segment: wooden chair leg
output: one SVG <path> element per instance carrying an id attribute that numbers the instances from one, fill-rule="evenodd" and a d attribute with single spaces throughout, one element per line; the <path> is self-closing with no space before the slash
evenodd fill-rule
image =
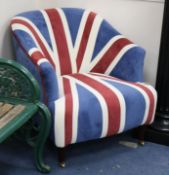
<path id="1" fill-rule="evenodd" d="M 137 132 L 137 136 L 139 145 L 143 146 L 144 144 L 145 133 L 146 131 L 147 126 L 145 125 L 138 127 Z"/>
<path id="2" fill-rule="evenodd" d="M 65 152 L 66 148 L 58 148 L 58 159 L 60 167 L 64 168 L 66 166 L 65 161 Z"/>

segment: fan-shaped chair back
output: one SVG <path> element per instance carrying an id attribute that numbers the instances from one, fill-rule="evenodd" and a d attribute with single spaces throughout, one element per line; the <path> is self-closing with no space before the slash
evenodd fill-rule
<path id="1" fill-rule="evenodd" d="M 19 14 L 12 21 L 12 30 L 22 46 L 33 60 L 32 61 L 36 63 L 43 58 L 48 59 L 52 64 L 56 71 L 57 75 L 61 75 L 86 72 L 97 72 L 115 76 L 124 80 L 137 81 L 143 81 L 142 73 L 142 69 L 144 54 L 144 50 L 133 43 L 117 31 L 105 20 L 95 13 L 87 10 L 71 8 L 64 8 L 62 9 L 58 8 L 56 9 L 52 9 L 32 11 Z"/>

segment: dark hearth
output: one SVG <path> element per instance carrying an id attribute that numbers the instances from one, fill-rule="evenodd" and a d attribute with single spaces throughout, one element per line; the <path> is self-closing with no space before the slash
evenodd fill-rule
<path id="1" fill-rule="evenodd" d="M 159 61 L 157 75 L 156 87 L 158 94 L 158 101 L 156 114 L 154 123 L 153 123 L 146 136 L 146 137 L 149 141 L 153 141 L 159 143 L 166 144 L 165 139 L 169 140 L 169 1 L 167 0 L 165 2 L 164 11 L 163 22 L 161 40 L 160 52 L 159 57 Z M 166 143 L 169 144 L 169 141 Z"/>

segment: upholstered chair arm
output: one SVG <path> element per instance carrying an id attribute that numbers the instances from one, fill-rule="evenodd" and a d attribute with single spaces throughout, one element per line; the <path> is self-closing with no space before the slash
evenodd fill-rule
<path id="1" fill-rule="evenodd" d="M 38 81 L 41 87 L 41 91 L 43 91 L 42 99 L 46 101 L 47 102 L 51 101 L 56 100 L 58 95 L 57 82 L 57 78 L 56 76 L 54 67 L 51 60 L 50 55 L 47 57 L 48 56 L 42 49 L 43 46 L 36 42 L 35 41 L 31 34 L 32 33 L 27 32 L 27 28 L 26 30 L 25 27 L 20 26 L 19 22 L 20 18 L 14 18 L 12 21 L 11 25 L 13 33 L 14 46 L 15 48 L 17 60 L 19 62 L 27 68 L 35 77 Z M 19 58 L 18 54 L 22 54 L 22 59 L 17 59 Z M 22 28 L 20 30 L 19 26 L 20 27 Z"/>
<path id="2" fill-rule="evenodd" d="M 111 71 L 111 75 L 124 80 L 134 82 L 142 82 L 144 81 L 144 77 L 143 72 L 144 64 L 145 50 L 142 48 L 138 46 L 131 48 L 127 53 L 123 55 L 123 56 L 116 66 L 114 68 L 112 72 Z"/>
<path id="3" fill-rule="evenodd" d="M 38 66 L 40 74 L 43 84 L 43 89 L 45 92 L 45 96 L 46 94 L 47 100 L 48 102 L 56 100 L 58 97 L 58 90 L 57 79 L 55 71 L 53 67 L 49 62 L 50 61 L 44 60 L 40 62 Z"/>

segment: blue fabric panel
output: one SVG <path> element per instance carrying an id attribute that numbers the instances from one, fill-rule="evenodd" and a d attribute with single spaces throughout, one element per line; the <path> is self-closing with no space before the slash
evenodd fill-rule
<path id="1" fill-rule="evenodd" d="M 100 27 L 97 38 L 95 48 L 92 56 L 92 60 L 94 59 L 101 50 L 107 43 L 111 38 L 115 36 L 121 34 L 113 28 L 106 20 L 103 20 L 103 21 Z"/>
<path id="2" fill-rule="evenodd" d="M 102 111 L 99 103 L 96 97 L 90 92 L 86 90 L 86 89 L 79 85 L 77 85 L 77 89 L 79 97 L 79 105 L 80 109 L 79 110 L 78 127 L 78 131 L 77 142 L 80 142 L 93 139 L 100 138 L 102 130 Z"/>
<path id="3" fill-rule="evenodd" d="M 24 50 L 25 48 L 27 52 L 28 51 L 32 48 L 37 47 L 35 43 L 29 34 L 25 32 L 20 30 L 16 30 L 15 33 L 15 34 L 19 40 L 20 44 L 24 47 Z"/>
<path id="4" fill-rule="evenodd" d="M 111 73 L 110 75 L 111 75 L 124 80 L 135 82 L 140 81 L 138 82 L 142 82 L 144 81 L 143 76 L 143 68 L 144 64 L 145 50 L 140 47 L 136 47 L 131 49 L 125 54 L 124 55 L 119 62 L 115 67 Z"/>
<path id="5" fill-rule="evenodd" d="M 122 93 L 125 100 L 126 108 L 126 121 L 124 131 L 125 129 L 125 131 L 138 126 L 141 125 L 142 122 L 144 117 L 144 113 L 146 108 L 145 104 L 145 100 L 142 94 L 137 90 L 133 88 L 123 84 L 123 85 L 119 83 L 106 80 L 103 80 L 115 87 Z"/>
<path id="6" fill-rule="evenodd" d="M 52 119 L 51 124 L 50 135 L 50 139 L 54 142 L 55 139 L 54 134 L 55 133 L 54 130 L 55 125 L 54 127 L 55 121 L 54 123 L 55 109 L 55 104 L 53 100 L 52 102 L 48 102 L 48 108 L 51 114 L 51 121 Z"/>
<path id="7" fill-rule="evenodd" d="M 40 64 L 39 69 L 40 67 L 40 72 L 43 80 L 44 88 L 47 91 L 45 91 L 47 96 L 47 100 L 50 102 L 56 100 L 58 97 L 58 87 L 55 71 L 51 64 L 48 62 L 44 62 Z"/>
<path id="8" fill-rule="evenodd" d="M 41 12 L 42 11 L 30 11 L 32 12 L 27 12 L 21 13 L 18 15 L 16 16 L 21 16 L 26 18 L 33 22 L 33 24 L 37 27 L 44 37 L 51 48 L 52 50 L 52 46 L 51 41 L 49 36 L 49 32 L 47 26 L 47 25 Z"/>
<path id="9" fill-rule="evenodd" d="M 63 8 L 63 10 L 67 19 L 67 20 L 69 27 L 72 40 L 73 46 L 75 43 L 75 42 L 77 34 L 81 20 L 82 16 L 84 12 L 84 10 L 83 9 L 71 8 Z"/>

